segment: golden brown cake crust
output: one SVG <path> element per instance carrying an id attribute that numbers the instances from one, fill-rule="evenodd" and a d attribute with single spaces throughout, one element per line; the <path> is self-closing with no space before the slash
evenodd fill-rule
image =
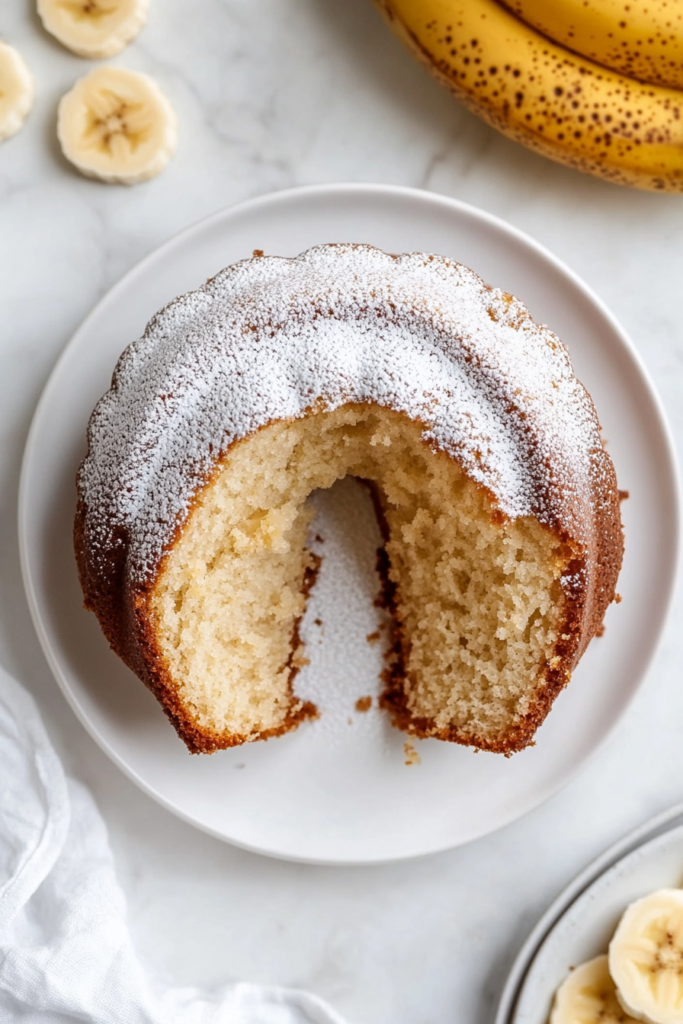
<path id="1" fill-rule="evenodd" d="M 359 395 L 352 382 L 333 397 L 323 387 L 315 393 L 298 363 L 292 373 L 302 375 L 300 404 L 289 417 L 350 400 L 385 404 L 424 424 L 424 441 L 434 452 L 446 452 L 486 495 L 499 521 L 530 514 L 560 539 L 571 562 L 562 580 L 566 612 L 559 642 L 533 706 L 504 738 L 491 744 L 452 727 L 435 731 L 433 724 L 412 716 L 406 703 L 405 672 L 406 644 L 397 618 L 395 584 L 390 583 L 386 556 L 381 564 L 386 607 L 395 614 L 392 651 L 382 703 L 397 726 L 417 736 L 432 736 L 508 754 L 527 746 L 601 623 L 613 596 L 624 550 L 614 465 L 600 442 L 598 420 L 591 400 L 574 376 L 564 347 L 547 328 L 537 326 L 516 299 L 486 286 L 471 271 L 443 258 L 418 254 L 393 258 L 365 246 L 325 246 L 299 257 L 314 264 L 319 253 L 326 268 L 322 288 L 307 300 L 315 323 L 353 320 L 377 322 L 380 335 L 385 322 L 402 339 L 406 321 L 415 331 L 415 347 L 425 331 L 430 332 L 429 344 L 471 378 L 462 385 L 481 398 L 492 437 L 473 430 L 471 438 L 454 416 L 458 406 L 453 380 L 445 380 L 440 406 L 426 390 L 424 399 L 381 391 L 378 377 Z M 165 351 L 213 315 L 211 344 L 221 350 L 255 344 L 261 337 L 274 346 L 282 327 L 272 309 L 262 316 L 244 312 L 242 274 L 249 286 L 249 264 L 297 264 L 295 260 L 255 259 L 230 268 L 200 291 L 175 301 L 152 320 L 143 338 L 124 352 L 115 372 L 111 389 L 93 413 L 88 430 L 88 452 L 79 472 L 74 544 L 85 605 L 95 613 L 112 648 L 155 695 L 191 752 L 207 752 L 239 744 L 252 737 L 220 734 L 199 726 L 182 701 L 156 641 L 149 600 L 168 553 L 173 550 L 202 488 L 210 486 L 234 445 L 275 420 L 289 418 L 266 407 L 250 419 L 239 406 L 238 427 L 212 426 L 166 460 L 158 477 L 150 477 L 141 499 L 128 498 L 145 472 L 145 458 L 174 426 L 165 418 L 186 381 L 177 366 L 170 377 L 161 371 Z M 401 287 L 418 287 L 422 270 L 436 279 L 435 289 L 459 286 L 473 308 L 482 308 L 485 326 L 469 334 L 448 321 L 431 322 L 428 290 L 423 308 L 413 295 L 403 303 L 398 287 L 379 297 L 383 270 L 388 277 L 405 266 Z M 543 373 L 533 371 L 521 394 L 512 357 L 497 381 L 495 370 L 500 355 L 491 340 L 516 338 L 542 350 Z M 366 274 L 379 263 L 377 277 L 357 282 L 365 306 L 326 291 L 338 265 L 354 270 L 359 259 Z M 311 704 L 295 703 L 281 727 L 261 734 L 260 738 L 281 734 L 317 712 Z M 295 628 L 288 667 L 290 692 L 298 667 L 300 642 Z M 568 404 L 568 414 L 551 439 L 563 406 L 551 407 L 556 393 Z M 230 292 L 219 317 L 215 313 L 220 287 Z M 410 383 L 413 354 L 408 343 L 406 380 Z M 180 343 L 172 357 L 190 366 Z M 235 385 L 235 360 L 224 379 Z M 314 584 L 314 571 L 302 583 L 304 591 Z M 389 370 L 400 375 L 399 352 Z M 504 462 L 513 443 L 512 470 Z M 436 371 L 434 388 L 448 368 Z M 502 422 L 510 437 L 497 437 Z M 197 351 L 207 344 L 200 333 Z M 232 326 L 231 316 L 248 328 Z M 143 506 L 144 516 L 130 513 Z M 317 348 L 310 359 L 321 359 Z"/>
<path id="2" fill-rule="evenodd" d="M 155 574 L 133 593 L 125 577 L 126 555 L 126 539 L 124 534 L 108 569 L 93 576 L 84 542 L 85 507 L 79 498 L 74 525 L 74 546 L 85 608 L 95 612 L 102 630 L 112 649 L 156 697 L 170 722 L 191 753 L 210 753 L 249 742 L 253 738 L 235 733 L 228 737 L 198 723 L 178 694 L 177 688 L 159 647 L 149 611 L 149 599 L 162 567 L 161 562 Z M 296 620 L 292 631 L 291 652 L 286 666 L 289 672 L 288 684 L 293 706 L 279 727 L 263 731 L 259 738 L 263 740 L 286 734 L 305 720 L 318 717 L 318 711 L 313 703 L 297 701 L 294 695 L 293 682 L 301 666 L 299 659 L 303 647 L 299 633 L 300 620 Z M 318 556 L 311 553 L 312 565 L 306 569 L 302 583 L 302 592 L 306 598 L 315 583 L 321 562 Z M 168 546 L 171 551 L 181 531 L 178 527 L 174 541 Z M 219 472 L 219 462 L 212 476 Z"/>

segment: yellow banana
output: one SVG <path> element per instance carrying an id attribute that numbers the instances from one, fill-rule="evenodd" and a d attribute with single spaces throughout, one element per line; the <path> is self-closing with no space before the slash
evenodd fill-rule
<path id="1" fill-rule="evenodd" d="M 557 42 L 590 59 L 641 81 L 683 89 L 683 2 L 679 0 L 551 0 L 502 0 L 505 4 L 524 21 Z"/>
<path id="2" fill-rule="evenodd" d="M 683 91 L 640 83 L 579 56 L 548 40 L 493 0 L 375 0 L 398 35 L 435 76 L 475 112 L 506 135 L 555 160 L 616 183 L 659 191 L 683 192 Z"/>

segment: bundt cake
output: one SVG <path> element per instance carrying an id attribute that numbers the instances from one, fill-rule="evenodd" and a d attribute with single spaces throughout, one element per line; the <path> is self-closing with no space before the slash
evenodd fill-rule
<path id="1" fill-rule="evenodd" d="M 87 455 L 79 469 L 75 548 L 86 607 L 94 611 L 112 648 L 154 693 L 191 752 L 205 752 L 282 734 L 316 711 L 296 697 L 295 677 L 304 655 L 297 628 L 316 569 L 306 543 L 312 517 L 306 497 L 350 473 L 370 483 L 386 541 L 380 560 L 394 628 L 382 702 L 396 725 L 412 733 L 508 754 L 528 746 L 613 601 L 623 548 L 617 484 L 591 399 L 574 375 L 566 348 L 548 328 L 536 324 L 521 303 L 450 259 L 420 253 L 392 256 L 368 245 L 320 245 L 293 259 L 253 255 L 165 307 L 120 357 L 110 389 L 91 414 Z"/>

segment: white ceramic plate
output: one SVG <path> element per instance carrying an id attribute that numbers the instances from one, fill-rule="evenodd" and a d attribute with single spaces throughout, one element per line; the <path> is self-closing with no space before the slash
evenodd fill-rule
<path id="1" fill-rule="evenodd" d="M 515 1015 L 517 1008 L 521 1008 L 520 997 L 537 955 L 553 929 L 577 899 L 599 878 L 630 853 L 661 835 L 683 825 L 683 803 L 678 803 L 654 816 L 622 837 L 596 858 L 572 880 L 556 898 L 537 923 L 520 950 L 508 975 L 499 1000 L 494 1024 L 515 1024 Z"/>
<path id="2" fill-rule="evenodd" d="M 683 886 L 683 825 L 679 825 L 636 847 L 598 876 L 566 910 L 547 935 L 532 962 L 520 991 L 510 1024 L 546 1024 L 555 991 L 567 975 L 571 966 L 576 966 L 600 954 L 605 953 L 620 918 L 629 903 L 657 889 Z"/>
<path id="3" fill-rule="evenodd" d="M 217 214 L 162 246 L 119 282 L 87 318 L 58 362 L 38 407 L 27 444 L 20 493 L 20 542 L 25 585 L 38 634 L 55 676 L 77 715 L 101 747 L 141 788 L 173 812 L 210 833 L 253 850 L 288 858 L 325 863 L 368 863 L 409 857 L 449 848 L 493 831 L 537 806 L 567 782 L 607 736 L 631 700 L 652 657 L 670 599 L 678 549 L 678 492 L 673 450 L 659 402 L 635 351 L 608 310 L 568 268 L 523 234 L 486 213 L 434 194 L 386 186 L 343 185 L 306 188 L 267 196 Z M 93 616 L 83 611 L 71 547 L 75 470 L 84 451 L 85 429 L 92 406 L 107 388 L 116 358 L 160 306 L 255 249 L 290 257 L 313 245 L 333 241 L 369 242 L 392 252 L 423 250 L 451 256 L 524 300 L 537 320 L 549 323 L 568 345 L 577 373 L 594 397 L 620 483 L 631 495 L 622 508 L 628 545 L 619 586 L 624 602 L 608 611 L 605 637 L 595 640 L 540 733 L 536 746 L 508 760 L 435 741 L 414 742 L 422 763 L 405 765 L 404 736 L 389 727 L 380 712 L 356 713 L 355 699 L 376 693 L 380 651 L 364 639 L 376 627 L 373 520 L 362 492 L 350 481 L 318 497 L 326 557 L 304 626 L 312 662 L 298 683 L 324 709 L 320 719 L 283 738 L 202 757 L 189 757 L 151 696 L 108 649 Z"/>

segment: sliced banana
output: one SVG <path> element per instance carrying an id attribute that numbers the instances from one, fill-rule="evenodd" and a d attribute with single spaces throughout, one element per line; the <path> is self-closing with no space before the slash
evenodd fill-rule
<path id="1" fill-rule="evenodd" d="M 8 138 L 19 131 L 32 107 L 34 94 L 33 78 L 22 57 L 14 47 L 0 41 L 0 142 Z"/>
<path id="2" fill-rule="evenodd" d="M 146 22 L 149 4 L 149 0 L 38 0 L 38 13 L 46 30 L 67 48 L 79 56 L 91 59 L 107 59 L 116 55 L 135 37 Z"/>
<path id="3" fill-rule="evenodd" d="M 162 171 L 175 151 L 178 131 L 175 112 L 155 81 L 146 75 L 120 68 L 101 67 L 81 78 L 59 104 L 57 133 L 64 155 L 85 175 L 110 183 L 134 184 L 154 177 Z"/>
<path id="4" fill-rule="evenodd" d="M 627 1014 L 618 1001 L 615 986 L 608 969 L 608 956 L 602 955 L 581 965 L 572 971 L 557 991 L 550 1018 L 550 1024 L 636 1024 L 633 1018 Z"/>
<path id="5" fill-rule="evenodd" d="M 641 1020 L 656 1024 L 672 1024 L 683 1021 L 683 891 L 676 889 L 661 889 L 631 904 L 624 913 L 609 948 L 609 969 L 617 988 L 619 1001 L 626 1011 Z"/>

